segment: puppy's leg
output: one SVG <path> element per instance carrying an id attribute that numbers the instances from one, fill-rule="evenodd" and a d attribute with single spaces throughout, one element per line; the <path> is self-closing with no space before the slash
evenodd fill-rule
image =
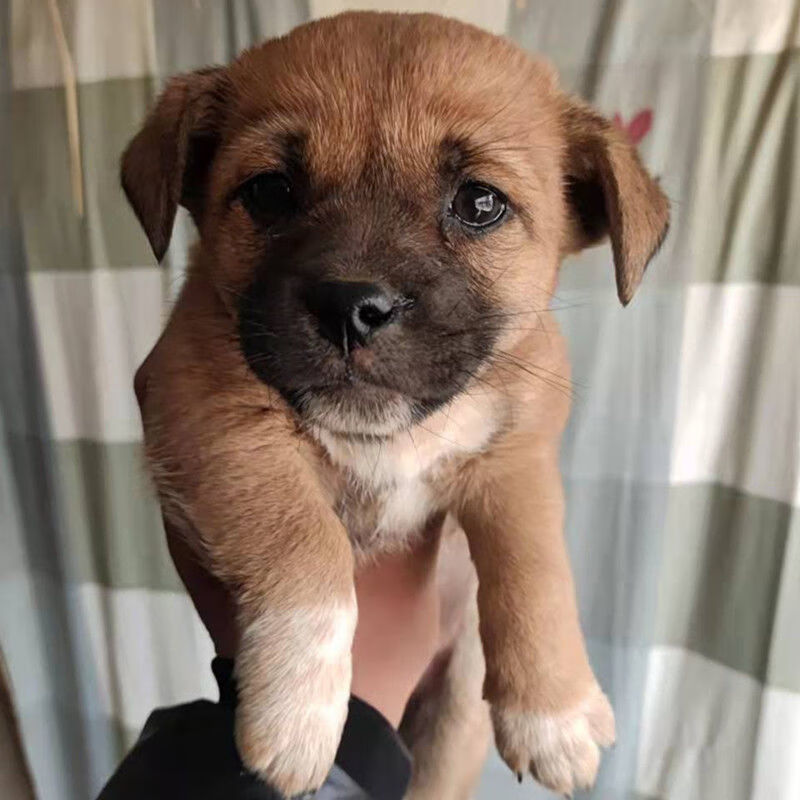
<path id="1" fill-rule="evenodd" d="M 291 449 L 274 447 L 231 447 L 234 431 L 226 430 L 226 456 L 216 470 L 208 461 L 196 466 L 197 486 L 190 507 L 193 527 L 201 533 L 204 551 L 214 572 L 235 588 L 240 638 L 235 659 L 239 698 L 236 721 L 237 746 L 245 764 L 288 797 L 320 787 L 332 764 L 346 716 L 351 677 L 351 647 L 357 615 L 354 591 L 352 553 L 345 531 L 323 497 L 312 476 Z M 248 425 L 247 436 L 269 442 L 274 431 Z"/>
<path id="2" fill-rule="evenodd" d="M 504 759 L 517 774 L 529 771 L 544 785 L 565 795 L 594 782 L 600 758 L 599 746 L 611 745 L 615 737 L 613 713 L 589 666 L 579 622 L 574 588 L 563 536 L 563 499 L 556 442 L 528 435 L 511 434 L 478 461 L 467 475 L 459 516 L 468 537 L 479 580 L 478 598 L 481 636 L 486 660 L 485 696 L 490 703 L 497 747 Z"/>
<path id="3" fill-rule="evenodd" d="M 412 779 L 406 800 L 466 800 L 471 796 L 480 775 L 491 738 L 491 727 L 488 704 L 481 698 L 485 669 L 478 628 L 477 603 L 473 589 L 460 633 L 454 643 L 438 656 L 412 697 L 401 725 L 401 733 L 412 752 L 414 763 Z"/>
<path id="4" fill-rule="evenodd" d="M 288 797 L 320 787 L 333 762 L 346 716 L 351 677 L 351 647 L 357 615 L 353 585 L 353 559 L 347 535 L 317 486 L 307 466 L 292 449 L 275 441 L 274 425 L 248 423 L 246 433 L 248 441 L 267 442 L 263 447 L 248 446 L 229 425 L 219 446 L 206 436 L 203 455 L 198 458 L 192 473 L 195 484 L 183 501 L 193 528 L 202 536 L 202 551 L 213 571 L 232 587 L 237 602 L 239 641 L 235 659 L 239 698 L 236 721 L 237 746 L 245 764 Z"/>
<path id="5" fill-rule="evenodd" d="M 331 548 L 305 550 L 305 566 L 276 563 L 271 569 L 286 571 L 279 580 L 271 579 L 269 587 L 255 577 L 242 587 L 249 599 L 241 604 L 240 617 L 241 638 L 235 662 L 239 696 L 236 723 L 237 747 L 245 764 L 288 797 L 320 787 L 332 765 L 346 717 L 351 678 L 351 648 L 357 613 L 354 593 L 348 585 L 351 569 L 345 552 L 334 556 L 325 573 L 311 566 L 320 559 L 332 559 Z M 305 530 L 324 538 L 336 533 L 334 528 L 308 520 Z M 316 584 L 299 591 L 288 582 Z M 290 538 L 285 546 L 293 547 Z M 331 569 L 338 560 L 338 568 Z"/>
<path id="6" fill-rule="evenodd" d="M 236 723 L 237 744 L 244 764 L 288 797 L 320 787 L 333 762 L 347 712 L 351 675 L 351 647 L 357 615 L 353 581 L 353 555 L 347 535 L 314 471 L 314 456 L 282 408 L 244 407 L 218 392 L 212 402 L 180 404 L 180 413 L 172 413 L 166 398 L 160 399 L 159 374 L 153 376 L 145 432 L 148 454 L 167 516 L 188 532 L 188 542 L 214 573 L 228 585 L 237 605 L 239 640 L 235 661 L 239 695 Z"/>

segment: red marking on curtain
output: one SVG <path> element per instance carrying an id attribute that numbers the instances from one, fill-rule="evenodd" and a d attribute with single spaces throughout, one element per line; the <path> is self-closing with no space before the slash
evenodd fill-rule
<path id="1" fill-rule="evenodd" d="M 638 145 L 651 129 L 653 120 L 653 110 L 648 108 L 638 112 L 629 122 L 625 123 L 619 113 L 616 113 L 613 118 L 614 124 L 620 129 L 625 132 L 632 144 Z"/>

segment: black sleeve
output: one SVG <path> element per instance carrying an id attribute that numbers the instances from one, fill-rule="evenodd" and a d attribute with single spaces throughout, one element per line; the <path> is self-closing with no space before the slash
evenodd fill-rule
<path id="1" fill-rule="evenodd" d="M 219 703 L 203 700 L 171 708 L 154 711 L 147 721 L 139 739 L 100 794 L 98 800 L 174 800 L 190 797 L 197 800 L 284 800 L 277 793 L 245 770 L 235 748 L 233 730 L 236 697 L 232 661 L 215 658 L 212 666 L 220 691 Z M 335 763 L 325 783 L 314 796 L 318 800 L 402 800 L 412 771 L 410 757 L 396 732 L 378 711 L 357 698 L 351 697 L 348 715 Z"/>

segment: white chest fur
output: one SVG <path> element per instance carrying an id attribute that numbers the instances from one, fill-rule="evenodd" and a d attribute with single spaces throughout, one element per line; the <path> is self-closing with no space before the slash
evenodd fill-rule
<path id="1" fill-rule="evenodd" d="M 451 458 L 479 452 L 486 447 L 497 428 L 497 399 L 491 392 L 461 396 L 414 428 L 391 437 L 376 439 L 359 439 L 320 432 L 318 436 L 334 465 L 343 471 L 347 488 L 340 510 L 343 521 L 356 539 L 363 539 L 365 522 L 372 529 L 366 533 L 370 543 L 384 549 L 400 544 L 421 531 L 429 518 L 442 508 L 432 484 L 438 469 Z"/>

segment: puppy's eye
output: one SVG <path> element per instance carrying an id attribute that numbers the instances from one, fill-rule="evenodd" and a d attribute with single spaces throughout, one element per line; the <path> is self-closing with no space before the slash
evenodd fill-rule
<path id="1" fill-rule="evenodd" d="M 497 222 L 505 215 L 507 207 L 507 199 L 499 190 L 484 184 L 472 182 L 467 182 L 460 187 L 454 196 L 451 207 L 452 214 L 464 225 L 474 228 L 484 228 Z"/>
<path id="2" fill-rule="evenodd" d="M 280 173 L 269 172 L 257 175 L 249 179 L 239 188 L 237 195 L 246 210 L 256 223 L 267 225 L 271 224 L 292 214 L 296 209 L 296 204 L 291 185 L 286 177 Z"/>

